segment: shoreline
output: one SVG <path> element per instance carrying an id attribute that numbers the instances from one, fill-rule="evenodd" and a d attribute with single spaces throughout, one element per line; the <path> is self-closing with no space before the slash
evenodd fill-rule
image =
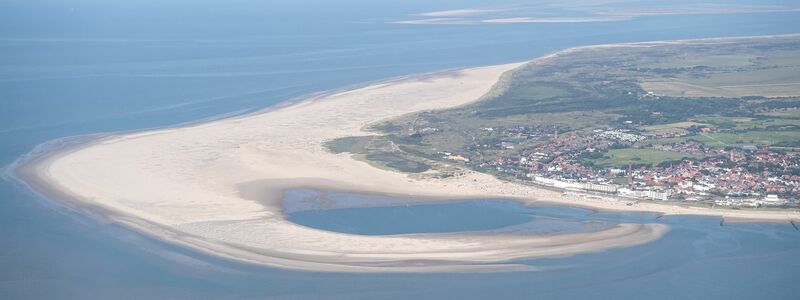
<path id="1" fill-rule="evenodd" d="M 633 45 L 651 45 L 663 42 L 646 42 L 569 48 L 528 62 L 454 70 L 401 77 L 375 82 L 352 89 L 342 89 L 314 94 L 251 113 L 205 122 L 151 130 L 99 135 L 84 143 L 50 151 L 12 163 L 10 171 L 33 191 L 79 212 L 109 222 L 116 222 L 165 241 L 231 259 L 275 267 L 321 271 L 370 272 L 430 272 L 522 270 L 528 267 L 510 262 L 514 259 L 571 255 L 642 244 L 657 239 L 670 229 L 664 224 L 622 224 L 611 229 L 589 234 L 567 234 L 554 237 L 483 236 L 472 234 L 417 234 L 400 237 L 368 237 L 311 230 L 286 221 L 280 207 L 282 192 L 291 187 L 332 187 L 353 192 L 381 193 L 454 199 L 481 198 L 503 198 L 527 204 L 550 204 L 585 207 L 602 210 L 714 216 L 736 219 L 754 219 L 778 222 L 800 218 L 796 211 L 746 211 L 692 208 L 652 203 L 628 206 L 618 201 L 566 198 L 559 192 L 502 181 L 489 175 L 473 172 L 451 179 L 420 181 L 403 174 L 374 168 L 345 154 L 324 153 L 320 143 L 336 137 L 370 133 L 363 131 L 365 124 L 415 111 L 447 108 L 477 101 L 503 83 L 501 77 L 523 64 L 544 62 L 553 57 L 592 48 Z M 270 235 L 275 240 L 264 240 L 263 235 Z M 753 37 L 725 38 L 731 40 Z"/>

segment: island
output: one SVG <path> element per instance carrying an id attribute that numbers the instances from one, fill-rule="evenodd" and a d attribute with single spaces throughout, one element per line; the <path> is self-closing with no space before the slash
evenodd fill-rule
<path id="1" fill-rule="evenodd" d="M 460 198 L 505 198 L 526 204 L 553 203 L 605 210 L 636 211 L 789 222 L 800 217 L 794 209 L 738 209 L 684 204 L 688 201 L 705 203 L 720 193 L 733 192 L 735 200 L 765 193 L 784 200 L 797 196 L 797 105 L 796 66 L 781 68 L 788 62 L 797 63 L 799 36 L 775 36 L 590 46 L 569 49 L 527 62 L 455 70 L 398 78 L 361 87 L 318 94 L 252 114 L 186 126 L 88 137 L 78 143 L 58 144 L 19 163 L 15 171 L 31 188 L 76 210 L 146 233 L 168 242 L 229 259 L 274 267 L 320 271 L 369 272 L 415 272 L 529 270 L 531 266 L 514 262 L 518 259 L 562 256 L 639 245 L 659 239 L 671 229 L 664 223 L 621 224 L 599 231 L 548 235 L 489 234 L 480 232 L 432 233 L 374 236 L 330 232 L 288 222 L 280 204 L 285 191 L 294 188 L 324 189 L 425 197 L 426 201 Z M 775 187 L 756 184 L 744 192 L 725 182 L 710 187 L 702 169 L 712 164 L 716 173 L 763 160 L 765 170 L 734 173 L 780 179 Z M 677 182 L 670 170 L 685 170 L 694 175 Z"/>

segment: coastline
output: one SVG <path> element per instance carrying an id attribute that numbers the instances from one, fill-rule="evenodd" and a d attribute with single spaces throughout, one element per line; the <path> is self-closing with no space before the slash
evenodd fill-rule
<path id="1" fill-rule="evenodd" d="M 322 271 L 369 272 L 420 272 L 443 271 L 520 270 L 528 267 L 507 262 L 519 258 L 563 256 L 642 244 L 657 239 L 669 229 L 663 224 L 626 224 L 596 233 L 560 235 L 556 237 L 489 236 L 476 234 L 420 234 L 385 237 L 368 237 L 313 230 L 286 221 L 280 207 L 281 191 L 296 187 L 321 187 L 363 192 L 450 198 L 509 198 L 526 204 L 549 203 L 619 211 L 650 211 L 668 215 L 683 214 L 782 222 L 800 218 L 800 213 L 784 211 L 745 211 L 695 208 L 644 202 L 632 207 L 618 201 L 563 197 L 562 193 L 499 180 L 489 175 L 473 172 L 454 178 L 426 181 L 415 180 L 404 174 L 374 168 L 347 155 L 327 153 L 321 143 L 336 137 L 371 134 L 362 130 L 369 123 L 411 112 L 447 108 L 477 101 L 503 82 L 497 80 L 522 63 L 455 70 L 417 76 L 405 76 L 352 89 L 327 92 L 236 117 L 156 130 L 104 135 L 81 144 L 45 153 L 13 167 L 16 175 L 32 189 L 50 199 L 55 199 L 80 212 L 111 222 L 117 222 L 167 241 L 227 258 L 276 267 Z M 598 45 L 572 48 L 531 61 L 535 64 L 569 52 L 616 45 Z M 647 42 L 621 45 L 649 45 L 660 42 Z"/>

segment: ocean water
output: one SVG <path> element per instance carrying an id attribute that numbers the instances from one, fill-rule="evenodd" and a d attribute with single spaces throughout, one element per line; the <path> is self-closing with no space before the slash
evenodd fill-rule
<path id="1" fill-rule="evenodd" d="M 493 1 L 491 5 L 476 1 L 306 1 L 137 1 L 129 3 L 93 0 L 36 1 L 7 0 L 0 3 L 0 165 L 6 166 L 41 143 L 58 138 L 83 134 L 162 127 L 258 110 L 306 94 L 391 77 L 451 68 L 475 66 L 527 60 L 566 47 L 591 44 L 708 37 L 800 33 L 800 14 L 794 1 L 713 1 L 701 8 L 687 1 L 676 1 L 669 6 L 689 5 L 691 13 L 644 14 L 611 22 L 570 22 L 507 24 L 399 24 L 391 22 L 425 18 L 417 13 L 464 8 L 507 9 L 496 18 L 512 13 L 539 14 L 534 17 L 586 17 L 586 12 L 576 12 L 547 1 Z M 800 232 L 787 224 L 720 224 L 718 219 L 693 217 L 658 218 L 674 228 L 662 239 L 645 245 L 603 252 L 527 262 L 550 270 L 542 272 L 457 274 L 341 274 L 302 272 L 258 267 L 212 257 L 157 241 L 116 225 L 90 219 L 33 194 L 6 176 L 0 184 L 0 299 L 281 298 L 426 298 L 430 299 L 539 298 L 663 298 L 791 299 L 800 294 L 796 280 L 800 274 Z M 536 207 L 542 215 L 565 214 L 578 220 L 597 219 L 609 222 L 657 219 L 652 214 L 594 213 L 585 218 L 571 216 L 570 208 Z M 602 5 L 601 10 L 648 8 L 654 1 Z M 720 4 L 736 6 L 741 13 L 721 13 L 713 8 Z M 784 7 L 785 12 L 747 11 L 756 7 Z"/>

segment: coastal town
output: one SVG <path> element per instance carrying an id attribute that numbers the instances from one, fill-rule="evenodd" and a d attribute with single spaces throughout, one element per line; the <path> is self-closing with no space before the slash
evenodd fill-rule
<path id="1" fill-rule="evenodd" d="M 632 199 L 663 201 L 685 201 L 733 207 L 797 206 L 800 193 L 800 153 L 781 149 L 751 145 L 739 146 L 709 147 L 693 138 L 719 130 L 706 127 L 667 130 L 655 133 L 638 131 L 629 126 L 622 128 L 596 129 L 587 133 L 571 132 L 564 134 L 570 128 L 546 126 L 515 126 L 498 128 L 483 128 L 484 135 L 480 142 L 468 147 L 464 153 L 441 153 L 443 159 L 459 162 L 484 171 L 539 185 L 574 191 L 609 194 Z M 669 154 L 676 159 L 666 159 L 655 165 L 645 162 L 636 162 L 636 156 L 625 164 L 605 165 L 596 163 L 615 151 Z M 487 159 L 487 152 L 511 153 Z M 650 143 L 674 138 L 674 142 Z M 542 143 L 531 143 L 532 140 L 549 141 Z"/>
<path id="2" fill-rule="evenodd" d="M 795 209 L 800 205 L 800 96 L 792 90 L 776 90 L 770 86 L 754 86 L 734 91 L 719 83 L 737 78 L 737 83 L 761 81 L 761 72 L 768 72 L 779 78 L 797 73 L 782 64 L 786 49 L 796 49 L 794 42 L 762 46 L 740 44 L 739 53 L 751 53 L 750 57 L 731 57 L 723 49 L 707 46 L 625 49 L 626 56 L 571 55 L 569 59 L 554 57 L 551 63 L 525 65 L 513 73 L 502 89 L 476 103 L 446 110 L 424 111 L 376 124 L 373 130 L 385 135 L 339 142 L 352 146 L 368 160 L 383 167 L 403 172 L 424 173 L 444 162 L 443 176 L 456 176 L 460 171 L 448 171 L 447 165 L 491 174 L 498 178 L 571 193 L 632 201 L 650 201 L 704 207 Z M 605 49 L 610 53 L 621 49 Z"/>

